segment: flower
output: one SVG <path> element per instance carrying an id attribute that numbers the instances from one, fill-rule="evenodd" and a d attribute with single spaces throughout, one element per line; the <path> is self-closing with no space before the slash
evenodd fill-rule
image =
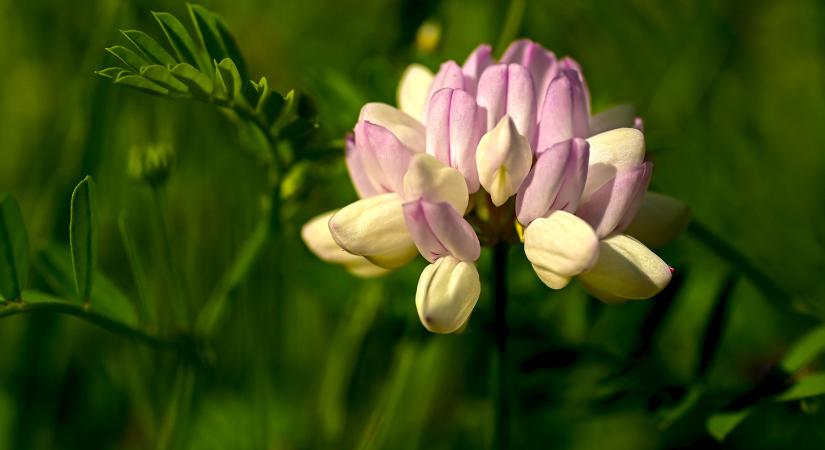
<path id="1" fill-rule="evenodd" d="M 672 269 L 641 242 L 660 246 L 676 236 L 685 226 L 690 215 L 687 206 L 671 197 L 647 192 L 654 166 L 645 160 L 643 125 L 627 105 L 591 115 L 590 94 L 579 64 L 570 58 L 557 59 L 554 54 L 528 39 L 513 42 L 498 62 L 493 59 L 490 46 L 482 44 L 472 52 L 462 66 L 447 60 L 436 73 L 414 63 L 405 70 L 398 88 L 398 107 L 372 102 L 363 107 L 352 134 L 346 138 L 346 163 L 359 200 L 343 208 L 318 216 L 305 225 L 301 234 L 308 247 L 324 261 L 342 265 L 356 276 L 377 277 L 408 263 L 419 253 L 430 263 L 420 275 L 415 300 L 421 322 L 430 332 L 451 333 L 463 328 L 482 291 L 477 268 L 482 243 L 517 242 L 522 229 L 525 254 L 541 281 L 553 289 L 563 288 L 575 277 L 594 296 L 608 303 L 652 297 L 668 284 Z"/>

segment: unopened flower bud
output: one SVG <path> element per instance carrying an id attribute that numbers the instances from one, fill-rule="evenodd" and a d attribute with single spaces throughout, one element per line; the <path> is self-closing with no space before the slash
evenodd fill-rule
<path id="1" fill-rule="evenodd" d="M 478 271 L 473 263 L 461 261 L 451 256 L 444 256 L 428 266 L 423 270 L 418 283 L 416 294 L 416 305 L 421 322 L 429 330 L 436 333 L 452 333 L 460 329 L 467 321 L 480 295 L 480 281 Z"/>
<path id="2" fill-rule="evenodd" d="M 130 152 L 127 170 L 128 175 L 135 180 L 144 181 L 154 185 L 163 183 L 167 178 L 171 169 L 175 162 L 175 154 L 171 146 L 167 144 L 156 144 L 144 147 L 133 147 Z"/>

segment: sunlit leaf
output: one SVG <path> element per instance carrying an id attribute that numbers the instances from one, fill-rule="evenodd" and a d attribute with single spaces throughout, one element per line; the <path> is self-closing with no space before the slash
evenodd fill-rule
<path id="1" fill-rule="evenodd" d="M 164 96 L 169 94 L 169 90 L 166 88 L 155 83 L 144 77 L 138 75 L 134 75 L 126 74 L 128 75 L 121 74 L 113 83 L 131 87 L 149 94 Z"/>
<path id="2" fill-rule="evenodd" d="M 105 49 L 117 58 L 122 62 L 130 69 L 135 72 L 138 72 L 142 66 L 150 64 L 149 62 L 132 50 L 122 46 L 114 46 Z"/>
<path id="3" fill-rule="evenodd" d="M 173 64 L 177 62 L 159 43 L 142 31 L 136 30 L 121 30 L 121 33 L 142 53 L 145 58 L 151 62 L 163 65 Z"/>
<path id="4" fill-rule="evenodd" d="M 115 80 L 123 73 L 129 74 L 133 73 L 120 67 L 111 67 L 104 69 L 95 72 L 96 74 Z"/>
<path id="5" fill-rule="evenodd" d="M 0 199 L 0 293 L 6 299 L 18 299 L 27 282 L 28 268 L 28 239 L 19 206 L 15 198 L 7 194 L 1 194 Z"/>
<path id="6" fill-rule="evenodd" d="M 142 76 L 159 85 L 170 90 L 182 93 L 188 92 L 189 89 L 187 85 L 174 76 L 167 67 L 159 65 L 151 65 L 142 67 L 141 72 Z"/>
<path id="7" fill-rule="evenodd" d="M 153 14 L 163 30 L 169 42 L 180 60 L 191 64 L 197 67 L 203 72 L 207 71 L 211 65 L 207 60 L 201 49 L 199 49 L 184 26 L 177 18 L 170 14 L 165 12 L 153 12 Z"/>
<path id="8" fill-rule="evenodd" d="M 238 68 L 239 72 L 244 79 L 248 79 L 246 64 L 242 54 L 238 46 L 234 37 L 230 32 L 228 27 L 221 17 L 214 13 L 213 16 L 218 32 L 226 50 L 228 57 L 234 61 Z"/>
<path id="9" fill-rule="evenodd" d="M 214 92 L 214 85 L 211 79 L 200 71 L 191 65 L 186 63 L 180 63 L 171 68 L 171 73 L 189 87 L 191 94 L 202 97 L 208 97 Z"/>
<path id="10" fill-rule="evenodd" d="M 243 102 L 244 98 L 241 91 L 243 84 L 243 82 L 233 61 L 229 58 L 225 58 L 216 64 L 217 73 L 225 88 L 225 92 L 228 94 L 229 98 L 239 102 Z"/>

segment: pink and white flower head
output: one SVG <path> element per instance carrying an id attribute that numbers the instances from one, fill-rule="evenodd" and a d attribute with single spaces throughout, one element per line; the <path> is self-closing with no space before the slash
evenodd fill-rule
<path id="1" fill-rule="evenodd" d="M 377 102 L 365 105 L 346 145 L 346 163 L 359 200 L 339 210 L 316 217 L 305 225 L 301 234 L 310 249 L 325 261 L 343 265 L 354 274 L 365 277 L 378 276 L 409 263 L 418 252 L 431 264 L 421 273 L 415 302 L 423 325 L 432 332 L 447 333 L 459 330 L 466 323 L 482 291 L 475 263 L 481 254 L 481 242 L 490 245 L 503 241 L 516 242 L 522 229 L 525 254 L 541 280 L 552 289 L 564 288 L 575 276 L 591 294 L 608 303 L 648 298 L 662 290 L 671 278 L 671 268 L 641 242 L 662 244 L 679 233 L 687 223 L 689 212 L 683 202 L 647 192 L 653 165 L 644 161 L 645 149 L 641 120 L 633 116 L 632 109 L 623 105 L 591 116 L 589 92 L 579 64 L 568 58 L 557 59 L 554 54 L 528 39 L 513 42 L 499 61 L 493 60 L 489 45 L 478 46 L 461 66 L 453 61 L 444 62 L 436 74 L 415 63 L 405 71 L 398 89 L 398 108 Z"/>

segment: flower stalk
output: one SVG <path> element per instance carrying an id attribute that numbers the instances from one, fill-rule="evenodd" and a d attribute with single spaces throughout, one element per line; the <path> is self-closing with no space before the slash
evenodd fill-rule
<path id="1" fill-rule="evenodd" d="M 508 333 L 506 316 L 507 300 L 507 285 L 506 281 L 508 242 L 500 242 L 493 247 L 493 258 L 491 278 L 493 282 L 494 298 L 493 332 L 495 341 L 493 363 L 492 382 L 494 413 L 494 422 L 492 444 L 493 449 L 502 450 L 506 449 L 509 438 L 509 413 L 508 376 L 509 364 L 507 350 L 507 337 Z"/>

